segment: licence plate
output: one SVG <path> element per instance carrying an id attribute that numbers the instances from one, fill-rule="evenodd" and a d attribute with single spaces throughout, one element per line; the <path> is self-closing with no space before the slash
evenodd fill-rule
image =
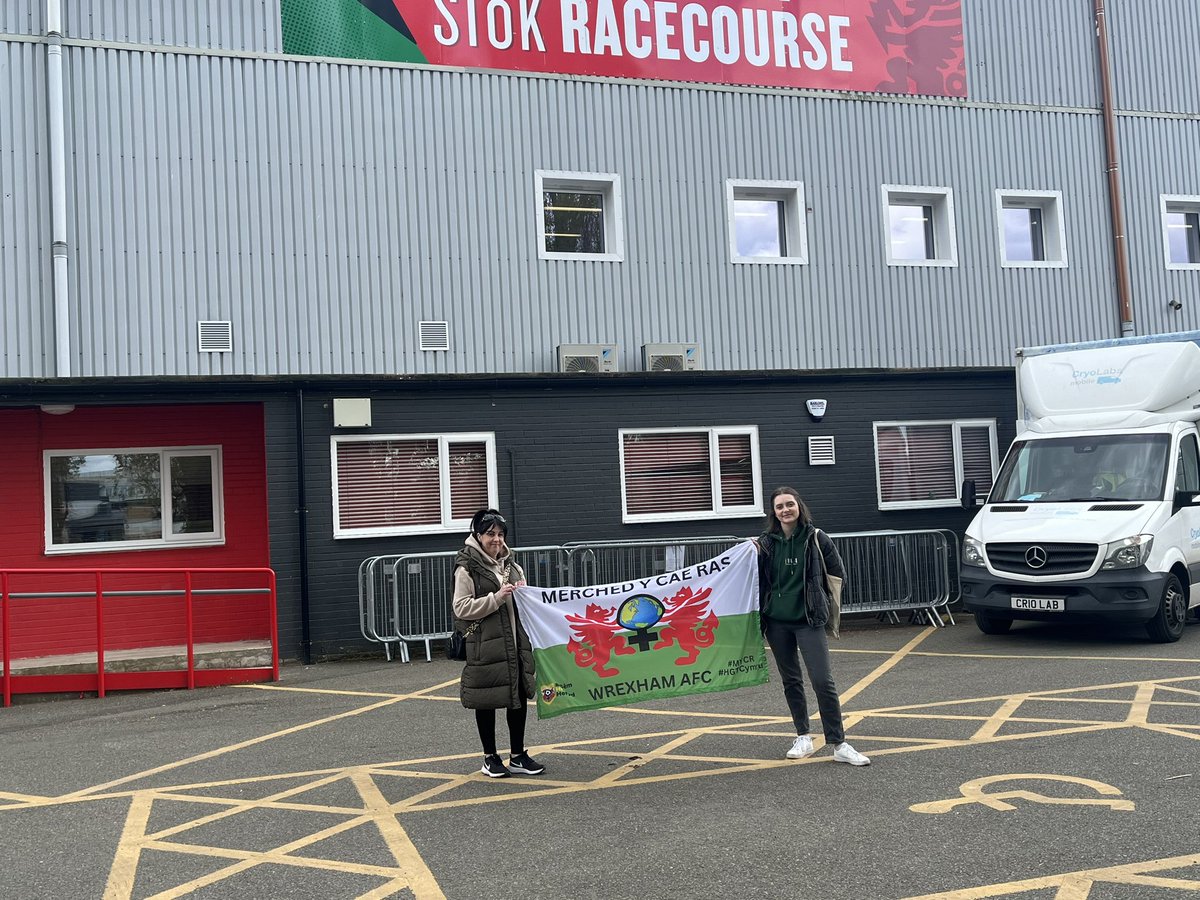
<path id="1" fill-rule="evenodd" d="M 1023 610 L 1061 612 L 1065 610 L 1065 598 L 1027 597 L 1012 596 L 1011 601 L 1011 608 L 1015 610 Z"/>

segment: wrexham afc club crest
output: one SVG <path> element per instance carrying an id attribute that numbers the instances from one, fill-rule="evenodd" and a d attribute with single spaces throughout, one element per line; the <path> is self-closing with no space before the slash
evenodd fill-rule
<path id="1" fill-rule="evenodd" d="M 677 645 L 681 654 L 675 661 L 675 665 L 686 666 L 695 662 L 701 650 L 713 644 L 720 620 L 709 608 L 708 598 L 712 588 L 704 588 L 697 592 L 684 586 L 673 596 L 662 600 L 650 594 L 639 594 L 629 597 L 617 607 L 607 608 L 589 603 L 583 616 L 567 615 L 572 635 L 566 647 L 581 668 L 592 668 L 602 679 L 618 675 L 619 669 L 609 664 L 613 657 L 660 650 Z"/>

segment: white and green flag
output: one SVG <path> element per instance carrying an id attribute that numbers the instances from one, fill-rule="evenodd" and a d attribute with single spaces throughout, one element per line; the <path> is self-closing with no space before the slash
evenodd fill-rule
<path id="1" fill-rule="evenodd" d="M 533 645 L 537 674 L 537 699 L 540 719 L 564 713 L 697 693 L 722 691 L 766 682 L 768 669 L 759 623 L 757 553 L 753 544 L 745 541 L 716 558 L 682 569 L 616 584 L 551 589 L 529 586 L 515 591 L 521 618 Z"/>

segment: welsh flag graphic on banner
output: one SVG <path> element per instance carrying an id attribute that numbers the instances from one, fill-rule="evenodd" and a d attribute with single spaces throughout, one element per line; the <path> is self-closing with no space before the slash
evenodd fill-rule
<path id="1" fill-rule="evenodd" d="M 759 624 L 757 550 L 748 541 L 711 560 L 679 570 L 617 584 L 550 589 L 530 586 L 518 589 L 515 594 L 521 618 L 533 644 L 537 675 L 537 699 L 539 719 L 564 713 L 761 684 L 767 680 L 768 668 Z"/>

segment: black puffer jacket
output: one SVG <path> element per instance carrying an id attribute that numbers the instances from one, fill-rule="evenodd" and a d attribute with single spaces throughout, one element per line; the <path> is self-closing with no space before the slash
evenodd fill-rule
<path id="1" fill-rule="evenodd" d="M 466 635 L 466 660 L 460 684 L 461 703 L 468 709 L 486 709 L 519 708 L 524 700 L 534 698 L 535 672 L 531 643 L 520 621 L 512 597 L 499 602 L 494 596 L 504 583 L 515 583 L 523 579 L 523 573 L 506 552 L 498 561 L 488 557 L 470 537 L 466 546 L 456 556 L 456 583 L 462 584 L 460 569 L 470 578 L 474 599 L 468 603 L 456 602 L 456 615 L 470 607 L 470 613 L 485 612 L 480 618 L 462 618 L 458 625 Z"/>
<path id="2" fill-rule="evenodd" d="M 845 578 L 844 565 L 833 541 L 828 535 L 810 525 L 806 526 L 805 593 L 805 603 L 808 625 L 815 627 L 824 627 L 829 622 L 829 599 L 826 593 L 823 575 L 826 569 L 831 576 Z M 765 532 L 757 538 L 761 553 L 758 557 L 760 610 L 764 607 L 772 585 L 774 553 L 783 535 L 773 532 Z M 765 629 L 766 618 L 764 614 L 762 623 Z M 824 559 L 824 571 L 822 567 L 822 555 Z"/>

